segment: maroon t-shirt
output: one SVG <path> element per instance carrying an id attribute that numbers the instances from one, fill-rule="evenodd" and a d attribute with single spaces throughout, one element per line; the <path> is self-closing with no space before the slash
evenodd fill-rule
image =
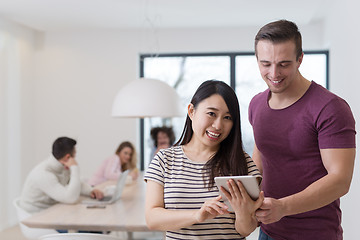
<path id="1" fill-rule="evenodd" d="M 313 81 L 306 93 L 296 102 L 287 108 L 276 110 L 270 108 L 268 104 L 269 89 L 255 96 L 252 100 L 249 107 L 249 120 L 253 127 L 255 142 L 261 154 L 263 169 L 263 176 L 262 187 L 266 197 L 271 197 L 277 199 L 297 193 L 303 190 L 312 183 L 326 175 L 327 171 L 323 165 L 320 154 L 320 149 L 337 148 L 355 148 L 355 121 L 349 106 L 345 101 Z M 299 239 L 334 240 L 342 240 L 340 200 L 338 199 L 330 204 L 319 209 L 296 215 L 287 216 L 275 223 L 261 225 L 262 230 L 276 240 L 288 239 L 295 240 Z"/>

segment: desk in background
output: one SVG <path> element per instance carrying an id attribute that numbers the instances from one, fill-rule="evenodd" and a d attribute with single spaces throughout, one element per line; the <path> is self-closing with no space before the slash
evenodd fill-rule
<path id="1" fill-rule="evenodd" d="M 38 228 L 65 229 L 72 231 L 82 230 L 89 231 L 125 231 L 129 233 L 129 238 L 132 238 L 132 232 L 142 232 L 151 231 L 146 227 L 145 216 L 145 196 L 146 184 L 143 179 L 143 174 L 140 174 L 137 180 L 124 188 L 121 199 L 114 204 L 106 205 L 106 208 L 87 208 L 87 205 L 79 203 L 70 205 L 71 204 L 57 204 L 22 221 L 22 223 L 29 227 Z"/>

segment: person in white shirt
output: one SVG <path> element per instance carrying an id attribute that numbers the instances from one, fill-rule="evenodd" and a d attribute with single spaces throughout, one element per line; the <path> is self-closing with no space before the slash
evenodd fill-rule
<path id="1" fill-rule="evenodd" d="M 102 191 L 93 188 L 80 180 L 79 167 L 75 159 L 76 151 L 75 146 L 77 142 L 73 139 L 66 137 L 60 137 L 53 142 L 52 154 L 45 160 L 37 165 L 28 175 L 23 188 L 19 205 L 26 211 L 30 213 L 34 213 L 39 212 L 57 203 L 66 203 L 71 204 L 76 202 L 81 194 L 90 196 L 97 199 L 102 199 L 104 195 Z"/>

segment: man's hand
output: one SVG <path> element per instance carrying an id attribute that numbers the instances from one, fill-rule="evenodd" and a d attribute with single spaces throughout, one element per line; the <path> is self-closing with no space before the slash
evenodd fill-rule
<path id="1" fill-rule="evenodd" d="M 78 165 L 75 159 L 73 158 L 75 157 L 70 156 L 61 160 L 60 161 L 64 166 L 66 169 L 70 169 L 70 167 L 74 165 Z"/>
<path id="2" fill-rule="evenodd" d="M 284 212 L 284 208 L 282 202 L 279 200 L 272 198 L 265 198 L 259 210 L 256 211 L 256 217 L 258 221 L 267 224 L 273 223 L 278 221 L 283 217 L 285 216 Z"/>
<path id="3" fill-rule="evenodd" d="M 98 189 L 93 189 L 90 194 L 91 198 L 97 199 L 100 200 L 104 197 L 104 195 L 102 191 Z"/>

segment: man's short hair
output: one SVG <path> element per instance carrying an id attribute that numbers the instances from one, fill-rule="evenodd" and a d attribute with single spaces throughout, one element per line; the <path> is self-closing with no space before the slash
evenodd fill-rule
<path id="1" fill-rule="evenodd" d="M 267 24 L 260 29 L 255 38 L 255 53 L 257 58 L 257 46 L 258 42 L 262 40 L 266 40 L 275 43 L 282 43 L 290 40 L 295 43 L 296 59 L 298 60 L 300 56 L 301 56 L 303 52 L 302 47 L 302 38 L 298 28 L 296 24 L 290 21 L 286 20 L 279 20 Z"/>
<path id="2" fill-rule="evenodd" d="M 75 148 L 76 142 L 77 144 L 76 140 L 66 137 L 60 137 L 54 141 L 52 149 L 52 153 L 54 157 L 58 160 L 62 158 L 67 154 L 73 155 Z"/>

